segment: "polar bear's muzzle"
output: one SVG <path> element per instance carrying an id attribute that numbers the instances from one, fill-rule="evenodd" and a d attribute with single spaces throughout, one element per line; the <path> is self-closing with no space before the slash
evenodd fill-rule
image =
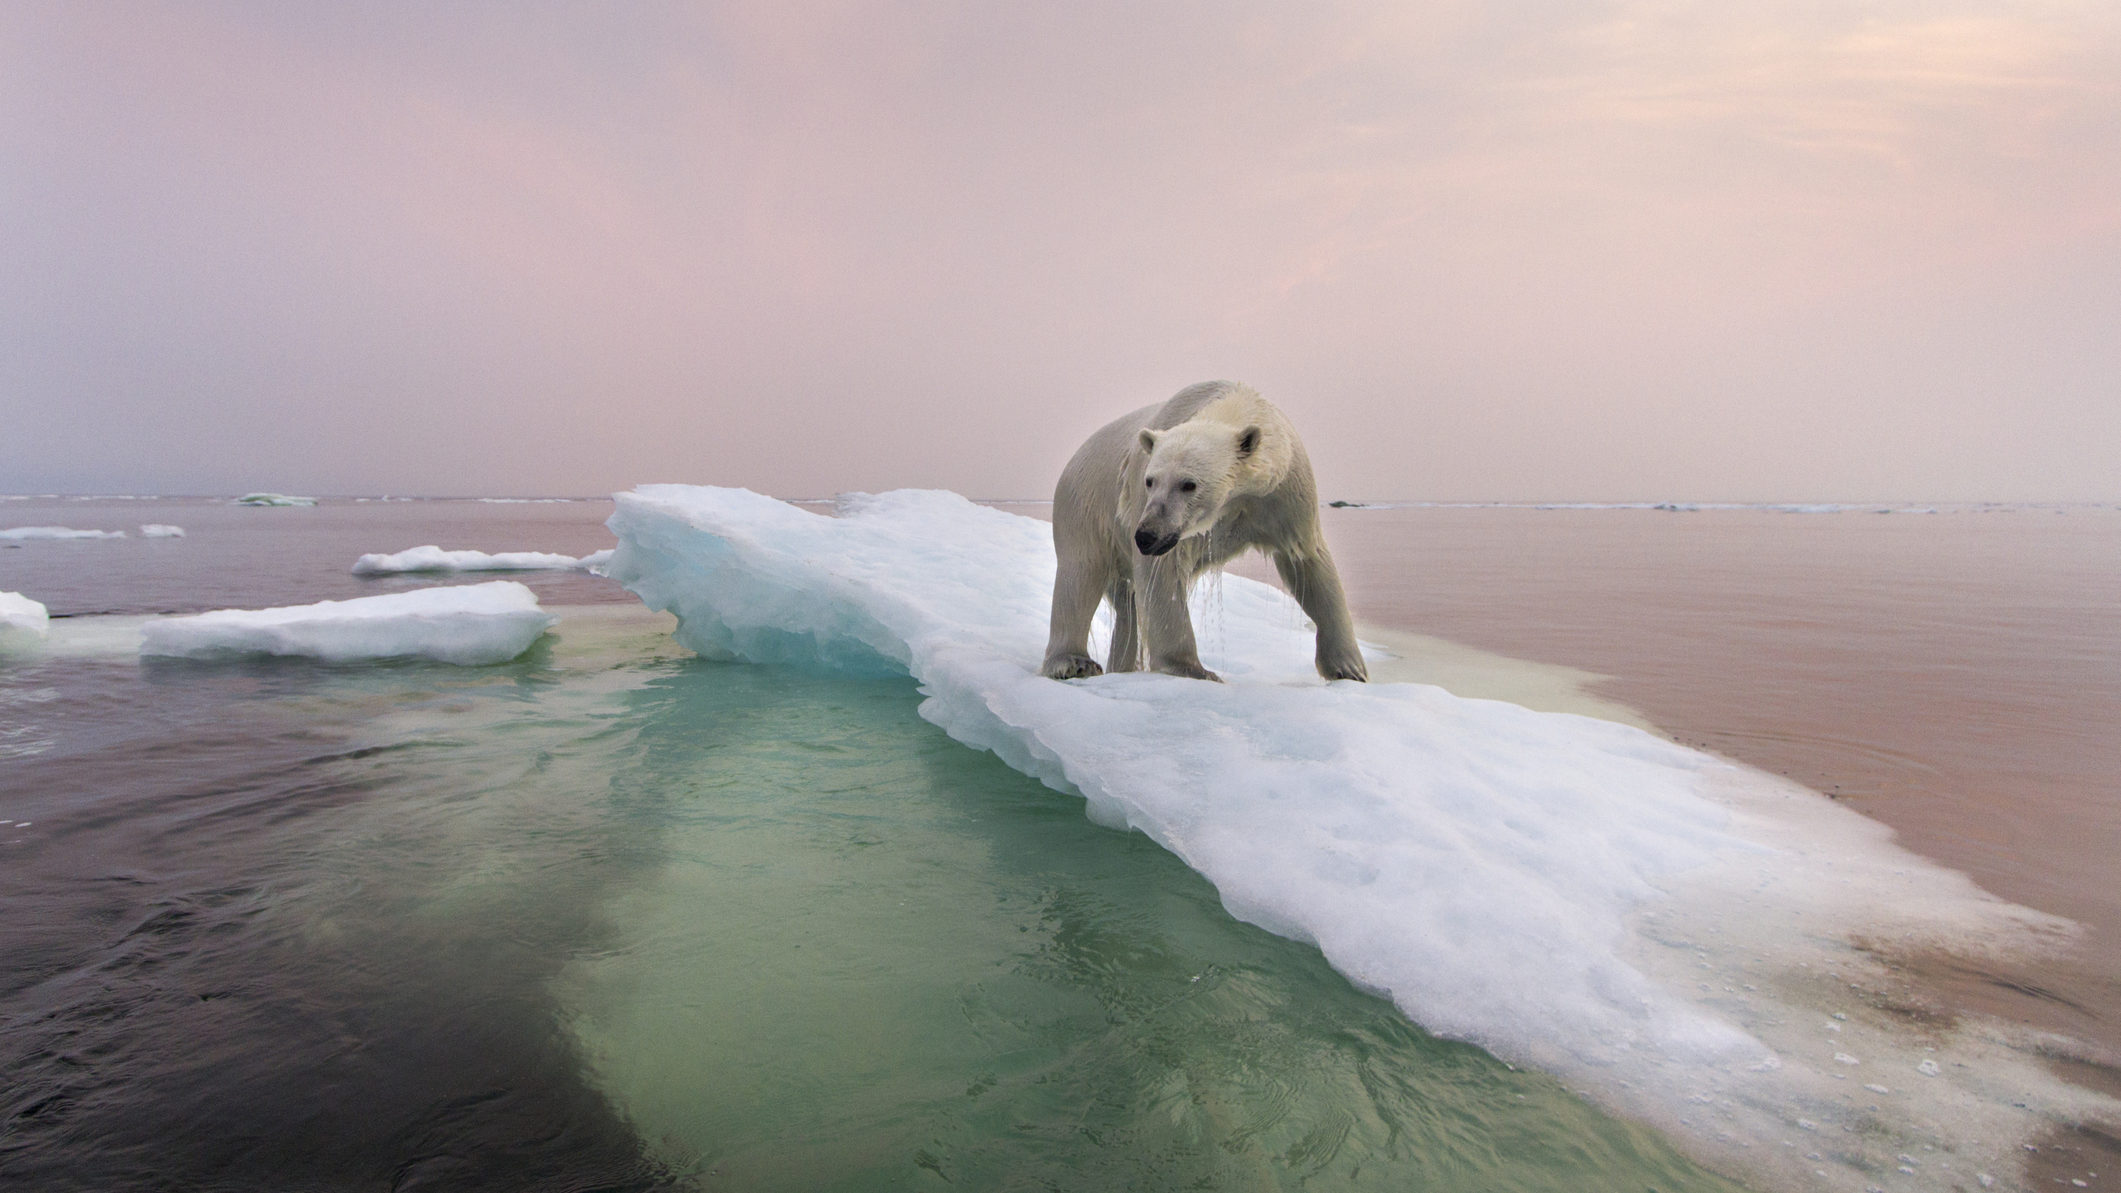
<path id="1" fill-rule="evenodd" d="M 1144 527 L 1137 530 L 1134 535 L 1134 542 L 1141 555 L 1153 557 L 1165 554 L 1174 548 L 1180 540 L 1180 535 L 1175 532 L 1161 534 Z"/>

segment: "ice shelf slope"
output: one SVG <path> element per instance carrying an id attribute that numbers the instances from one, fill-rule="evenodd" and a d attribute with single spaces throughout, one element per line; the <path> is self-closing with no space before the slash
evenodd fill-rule
<path id="1" fill-rule="evenodd" d="M 476 665 L 503 662 L 522 654 L 556 620 L 541 609 L 532 590 L 512 580 L 473 585 L 429 588 L 385 595 L 256 610 L 221 610 L 197 615 L 157 619 L 144 625 L 142 655 L 192 657 L 246 654 L 305 656 L 333 662 L 418 656 L 452 664 Z"/>
<path id="2" fill-rule="evenodd" d="M 1317 946 L 1340 973 L 1389 997 L 1421 1025 L 1563 1075 L 1574 1086 L 1690 1138 L 1699 1151 L 1782 1188 L 1850 1188 L 1897 1170 L 1915 1188 L 1952 1188 L 1969 1173 L 2016 1171 L 2022 1141 L 2050 1122 L 2121 1122 L 2115 1103 L 2056 1081 L 2026 1042 L 1962 1016 L 1952 1028 L 1898 1014 L 1884 955 L 1895 949 L 1966 949 L 1998 955 L 2068 939 L 2070 924 L 1990 898 L 1961 876 L 1895 848 L 1885 829 L 1814 794 L 1612 722 L 1457 697 L 1430 685 L 1322 683 L 1302 616 L 1278 590 L 1230 576 L 1203 585 L 1194 602 L 1202 658 L 1227 684 L 1132 673 L 1062 683 L 1039 677 L 1054 566 L 1049 526 L 933 491 L 851 496 L 829 518 L 742 490 L 657 484 L 616 496 L 614 576 L 652 607 L 679 615 L 678 640 L 705 657 L 915 677 L 926 695 L 920 713 L 956 738 L 1085 801 L 1094 820 L 1142 830 L 1211 881 L 1234 916 Z"/>

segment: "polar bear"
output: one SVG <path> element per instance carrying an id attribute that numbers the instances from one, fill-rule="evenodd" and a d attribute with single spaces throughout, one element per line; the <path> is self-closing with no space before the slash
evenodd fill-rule
<path id="1" fill-rule="evenodd" d="M 1109 600 L 1116 611 L 1108 669 L 1121 672 L 1147 668 L 1191 678 L 1219 679 L 1200 664 L 1186 599 L 1195 578 L 1254 547 L 1271 557 L 1285 584 L 1317 628 L 1316 667 L 1325 679 L 1368 679 L 1340 581 L 1320 529 L 1315 482 L 1306 452 L 1285 414 L 1245 385 L 1217 380 L 1188 387 L 1164 403 L 1130 413 L 1094 433 L 1073 456 L 1060 477 L 1054 497 L 1053 532 L 1058 562 L 1044 675 L 1058 679 L 1098 675 L 1102 668 L 1088 655 L 1088 633 L 1100 600 Z"/>

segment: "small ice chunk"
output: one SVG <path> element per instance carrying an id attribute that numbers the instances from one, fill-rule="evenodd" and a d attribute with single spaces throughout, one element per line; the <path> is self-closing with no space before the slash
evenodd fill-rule
<path id="1" fill-rule="evenodd" d="M 40 642 L 46 638 L 48 627 L 48 612 L 44 605 L 19 593 L 0 591 L 0 650 Z"/>
<path id="2" fill-rule="evenodd" d="M 185 532 L 182 527 L 168 524 L 150 524 L 141 524 L 140 529 L 141 536 L 151 538 L 185 537 Z"/>
<path id="3" fill-rule="evenodd" d="M 110 531 L 52 526 L 24 526 L 0 530 L 0 540 L 13 541 L 38 540 L 76 540 L 117 539 L 127 537 L 124 531 Z"/>
<path id="4" fill-rule="evenodd" d="M 238 504 L 266 507 L 286 507 L 313 506 L 317 504 L 317 497 L 297 496 L 266 492 L 252 492 L 235 499 Z"/>
<path id="5" fill-rule="evenodd" d="M 609 551 L 581 558 L 555 553 L 529 551 L 490 553 L 473 550 L 445 550 L 435 545 L 424 545 L 392 554 L 371 553 L 360 556 L 351 569 L 354 575 L 372 575 L 431 572 L 550 570 L 570 570 L 587 569 L 610 559 Z"/>
<path id="6" fill-rule="evenodd" d="M 401 593 L 258 610 L 222 610 L 193 616 L 156 619 L 143 626 L 142 654 L 153 656 L 202 657 L 236 654 L 304 656 L 335 662 L 401 657 L 421 657 L 462 665 L 496 664 L 517 657 L 556 620 L 540 608 L 533 591 L 515 581 L 494 581 L 479 585 L 427 588 Z"/>
<path id="7" fill-rule="evenodd" d="M 1860 1060 L 1853 1056 L 1844 1052 L 1836 1052 L 1833 1058 L 1836 1063 L 1852 1066 L 1860 1065 Z"/>
<path id="8" fill-rule="evenodd" d="M 1916 1067 L 1917 1071 L 1925 1076 L 1934 1077 L 1941 1075 L 1941 1067 L 1933 1059 L 1923 1059 Z"/>
<path id="9" fill-rule="evenodd" d="M 1883 1095 L 1891 1093 L 1890 1088 L 1879 1084 L 1865 1084 L 1863 1088 L 1873 1093 Z"/>

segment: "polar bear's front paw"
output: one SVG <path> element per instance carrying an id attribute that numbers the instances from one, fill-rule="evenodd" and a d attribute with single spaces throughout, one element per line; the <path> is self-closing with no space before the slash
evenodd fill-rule
<path id="1" fill-rule="evenodd" d="M 1344 651 L 1320 651 L 1315 664 L 1320 675 L 1329 681 L 1347 679 L 1366 682 L 1368 678 L 1366 665 L 1358 648 Z"/>
<path id="2" fill-rule="evenodd" d="M 1042 669 L 1042 674 L 1049 678 L 1062 680 L 1096 676 L 1102 674 L 1103 668 L 1087 655 L 1071 653 L 1047 659 Z"/>
<path id="3" fill-rule="evenodd" d="M 1185 678 L 1222 682 L 1221 677 L 1216 673 L 1207 669 L 1196 661 L 1177 661 L 1167 660 L 1157 664 L 1153 669 L 1158 672 Z"/>

